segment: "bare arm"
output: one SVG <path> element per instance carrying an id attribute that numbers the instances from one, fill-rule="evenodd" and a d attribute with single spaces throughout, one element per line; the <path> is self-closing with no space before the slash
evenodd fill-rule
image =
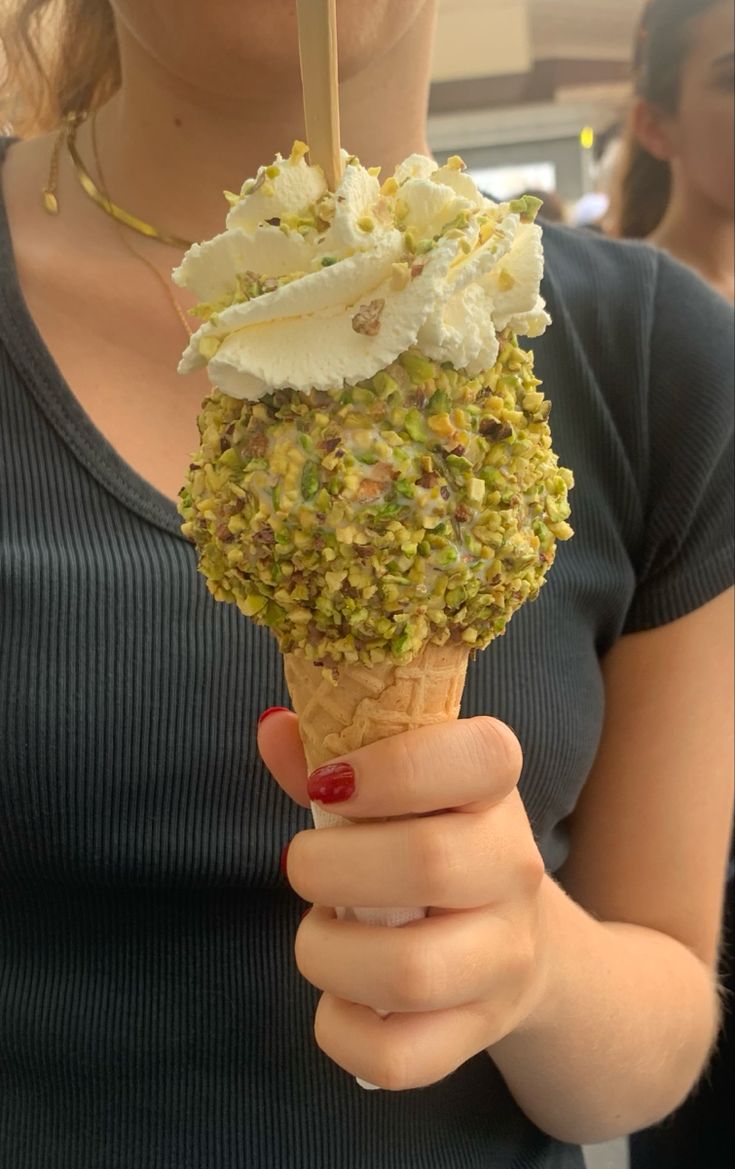
<path id="1" fill-rule="evenodd" d="M 524 1025 L 489 1050 L 520 1105 L 539 1127 L 561 1139 L 593 1142 L 641 1128 L 672 1111 L 689 1092 L 702 1071 L 718 1028 L 716 966 L 728 841 L 732 822 L 732 591 L 669 626 L 623 638 L 611 652 L 604 665 L 607 702 L 606 723 L 598 758 L 573 819 L 571 855 L 560 877 L 564 890 L 547 878 L 543 887 L 550 952 L 545 992 Z"/>

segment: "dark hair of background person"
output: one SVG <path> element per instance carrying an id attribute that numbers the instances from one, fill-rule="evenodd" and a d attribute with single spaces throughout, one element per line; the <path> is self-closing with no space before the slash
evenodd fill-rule
<path id="1" fill-rule="evenodd" d="M 633 61 L 633 79 L 635 96 L 671 114 L 676 113 L 679 101 L 682 70 L 690 47 L 690 22 L 722 0 L 649 0 L 643 12 L 637 32 Z M 645 239 L 657 228 L 665 213 L 671 196 L 671 169 L 668 161 L 656 158 L 644 148 L 635 135 L 631 117 L 628 121 L 624 142 L 624 153 L 618 185 L 615 234 L 625 238 Z"/>

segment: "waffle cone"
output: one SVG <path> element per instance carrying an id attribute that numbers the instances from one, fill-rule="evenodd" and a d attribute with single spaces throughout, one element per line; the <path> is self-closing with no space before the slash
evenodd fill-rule
<path id="1" fill-rule="evenodd" d="M 429 643 L 409 664 L 400 665 L 390 662 L 371 667 L 360 664 L 339 667 L 337 685 L 324 677 L 321 670 L 298 654 L 287 654 L 284 659 L 286 680 L 294 708 L 299 717 L 300 731 L 309 771 L 337 757 L 384 738 L 410 730 L 458 718 L 469 654 L 469 647 L 454 645 L 439 647 Z"/>
<path id="2" fill-rule="evenodd" d="M 284 656 L 285 675 L 294 708 L 299 717 L 299 726 L 309 771 L 337 757 L 384 738 L 413 729 L 456 719 L 459 713 L 469 654 L 468 647 L 454 645 L 441 647 L 429 644 L 407 666 L 388 663 L 373 667 L 357 664 L 340 667 L 336 685 L 322 675 L 322 670 L 295 653 Z M 425 916 L 425 908 L 361 908 L 338 910 L 340 916 L 372 924 L 398 926 Z M 316 804 L 311 805 L 316 828 L 344 826 L 350 822 Z"/>
<path id="3" fill-rule="evenodd" d="M 336 684 L 324 677 L 321 670 L 298 654 L 284 655 L 285 676 L 294 708 L 299 717 L 299 727 L 309 771 L 339 756 L 374 742 L 405 731 L 456 719 L 459 713 L 470 651 L 468 647 L 453 645 L 441 647 L 428 644 L 408 665 L 387 663 L 372 668 L 359 664 L 340 666 Z M 426 908 L 361 908 L 337 908 L 338 916 L 368 924 L 397 927 L 425 917 Z M 312 803 L 312 814 L 317 828 L 345 825 L 350 822 Z M 375 1086 L 358 1079 L 360 1086 L 369 1090 Z"/>

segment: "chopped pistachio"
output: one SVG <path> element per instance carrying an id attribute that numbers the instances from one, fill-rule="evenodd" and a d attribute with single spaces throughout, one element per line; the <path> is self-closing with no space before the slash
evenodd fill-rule
<path id="1" fill-rule="evenodd" d="M 377 393 L 382 396 L 386 396 L 398 390 L 398 384 L 394 378 L 385 371 L 381 370 L 372 379 L 373 385 Z"/>
<path id="2" fill-rule="evenodd" d="M 258 594 L 250 594 L 244 598 L 240 604 L 241 611 L 247 616 L 253 617 L 265 609 L 268 603 L 268 597 Z"/>
<path id="3" fill-rule="evenodd" d="M 385 307 L 385 299 L 377 298 L 360 306 L 352 318 L 352 328 L 357 333 L 369 336 L 376 336 L 380 330 L 382 313 Z"/>
<path id="4" fill-rule="evenodd" d="M 406 416 L 404 425 L 409 436 L 413 441 L 421 443 L 427 440 L 428 434 L 425 421 L 422 415 L 415 409 L 410 409 Z"/>
<path id="5" fill-rule="evenodd" d="M 319 478 L 318 465 L 310 461 L 305 464 L 301 477 L 301 492 L 304 499 L 310 499 L 317 493 L 319 486 Z"/>
<path id="6" fill-rule="evenodd" d="M 450 409 L 450 402 L 447 392 L 442 389 L 437 389 L 432 395 L 428 403 L 427 409 L 429 414 L 439 414 L 444 413 L 448 414 Z"/>
<path id="7" fill-rule="evenodd" d="M 415 349 L 359 386 L 327 392 L 279 391 L 257 403 L 235 400 L 214 390 L 200 415 L 201 450 L 194 456 L 180 502 L 184 533 L 198 545 L 201 566 L 214 597 L 234 603 L 274 631 L 284 652 L 300 647 L 313 661 L 328 661 L 330 669 L 342 662 L 408 661 L 428 639 L 439 645 L 453 639 L 477 650 L 502 633 L 510 615 L 522 602 L 536 596 L 554 556 L 556 540 L 569 537 L 567 493 L 573 481 L 551 450 L 546 415 L 531 360 L 506 330 L 495 367 L 476 377 L 430 361 Z"/>
<path id="8" fill-rule="evenodd" d="M 449 414 L 445 412 L 428 417 L 428 427 L 437 434 L 443 436 L 449 436 L 453 435 L 455 430 L 450 419 Z"/>
<path id="9" fill-rule="evenodd" d="M 543 205 L 543 200 L 531 195 L 525 195 L 520 198 L 512 200 L 509 205 L 511 211 L 519 214 L 524 222 L 532 222 L 536 217 L 540 209 Z"/>
<path id="10" fill-rule="evenodd" d="M 523 410 L 527 413 L 534 414 L 536 413 L 544 401 L 543 393 L 536 391 L 530 391 L 523 396 L 522 401 Z"/>
<path id="11" fill-rule="evenodd" d="M 454 471 L 462 475 L 466 474 L 472 470 L 472 464 L 466 457 L 450 454 L 446 458 L 447 466 Z"/>
<path id="12" fill-rule="evenodd" d="M 481 479 L 474 477 L 469 481 L 468 490 L 468 497 L 472 503 L 482 503 L 485 497 L 486 491 L 486 487 L 485 482 Z"/>

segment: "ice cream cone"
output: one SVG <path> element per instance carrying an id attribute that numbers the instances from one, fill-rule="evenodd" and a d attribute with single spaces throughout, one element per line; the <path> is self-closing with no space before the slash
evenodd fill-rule
<path id="1" fill-rule="evenodd" d="M 469 653 L 469 646 L 450 644 L 441 647 L 428 643 L 409 664 L 397 664 L 391 661 L 370 668 L 360 664 L 340 666 L 336 682 L 324 677 L 323 671 L 300 654 L 287 654 L 284 659 L 286 680 L 295 710 L 299 716 L 301 735 L 310 771 L 330 760 L 381 739 L 409 730 L 458 718 Z"/>
<path id="2" fill-rule="evenodd" d="M 436 646 L 428 644 L 409 664 L 386 663 L 372 668 L 359 664 L 339 668 L 336 684 L 300 654 L 287 654 L 284 660 L 286 680 L 299 724 L 309 771 L 334 758 L 394 734 L 458 718 L 469 655 L 468 647 L 461 645 Z M 375 909 L 363 908 L 355 910 L 343 909 L 341 915 L 372 924 L 399 925 L 423 916 L 424 909 L 388 908 Z M 312 803 L 312 812 L 316 828 L 344 825 L 350 821 Z"/>
<path id="3" fill-rule="evenodd" d="M 458 718 L 469 656 L 467 645 L 428 645 L 408 664 L 385 663 L 371 668 L 358 663 L 339 668 L 336 683 L 300 654 L 287 654 L 284 660 L 285 675 L 294 708 L 299 717 L 300 733 L 310 771 L 331 759 L 392 735 Z M 425 916 L 425 908 L 362 908 L 338 908 L 339 916 L 368 924 L 397 927 Z M 345 825 L 350 821 L 312 803 L 312 813 L 317 829 Z M 369 1089 L 375 1086 L 360 1080 L 361 1087 Z"/>
<path id="4" fill-rule="evenodd" d="M 182 530 L 197 545 L 200 568 L 213 595 L 272 631 L 278 640 L 310 770 L 374 741 L 458 716 L 468 658 L 502 635 L 515 610 L 538 595 L 554 559 L 557 541 L 568 540 L 571 472 L 559 466 L 548 425 L 550 407 L 519 338 L 539 336 L 549 322 L 540 290 L 543 260 L 537 201 L 528 197 L 497 205 L 483 197 L 457 157 L 440 168 L 430 159 L 411 155 L 382 184 L 350 155 L 336 191 L 328 190 L 320 168 L 305 164 L 306 145 L 297 142 L 287 159 L 279 156 L 234 194 L 225 233 L 191 249 L 173 278 L 201 298 L 195 312 L 202 320 L 181 361 L 182 373 L 206 364 L 214 388 L 199 417 L 201 445 L 192 457 L 181 497 Z M 337 912 L 367 923 L 398 926 L 425 915 L 425 908 L 358 907 Z M 319 806 L 313 807 L 317 828 L 350 823 Z"/>

